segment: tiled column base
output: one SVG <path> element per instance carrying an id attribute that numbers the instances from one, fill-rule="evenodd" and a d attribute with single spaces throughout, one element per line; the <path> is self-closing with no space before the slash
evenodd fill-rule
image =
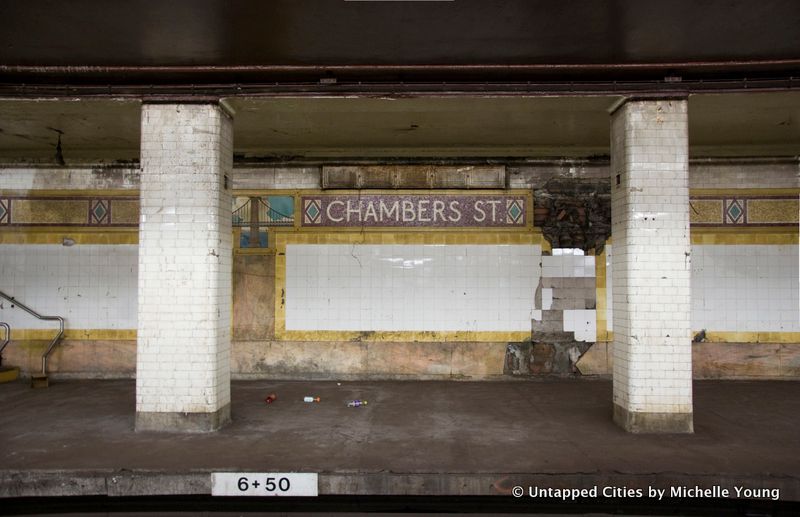
<path id="1" fill-rule="evenodd" d="M 628 432 L 635 433 L 651 433 L 655 434 L 684 433 L 693 433 L 693 413 L 667 413 L 645 412 L 632 412 L 614 403 L 613 414 L 614 422 L 619 426 Z"/>
<path id="2" fill-rule="evenodd" d="M 212 432 L 221 428 L 231 420 L 229 403 L 215 412 L 209 413 L 157 412 L 137 412 L 135 425 L 136 431 L 183 432 L 197 433 Z"/>

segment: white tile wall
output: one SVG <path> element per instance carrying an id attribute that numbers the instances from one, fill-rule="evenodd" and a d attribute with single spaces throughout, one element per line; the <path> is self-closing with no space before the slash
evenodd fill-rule
<path id="1" fill-rule="evenodd" d="M 67 247 L 60 245 L 0 245 L 0 290 L 18 299 L 40 314 L 65 317 L 67 329 L 135 329 L 137 325 L 137 289 L 138 247 L 134 245 L 78 245 Z M 40 321 L 17 307 L 12 309 L 9 302 L 0 299 L 0 320 L 9 323 L 13 329 L 54 329 L 54 322 Z"/>
<path id="2" fill-rule="evenodd" d="M 798 316 L 798 245 L 692 245 L 692 329 L 697 330 L 703 329 L 721 331 L 771 331 L 800 332 Z"/>
<path id="3" fill-rule="evenodd" d="M 553 298 L 553 288 L 542 288 L 542 310 L 550 310 L 552 306 Z"/>
<path id="4" fill-rule="evenodd" d="M 286 330 L 413 331 L 528 331 L 534 316 L 541 317 L 540 312 L 534 310 L 534 294 L 539 281 L 540 247 L 527 245 L 288 245 L 286 253 Z"/>
<path id="5" fill-rule="evenodd" d="M 691 307 L 693 332 L 703 329 L 714 331 L 743 332 L 751 331 L 790 332 L 800 331 L 798 292 L 800 288 L 798 277 L 798 247 L 793 245 L 692 245 Z M 612 331 L 612 270 L 611 266 L 612 246 L 606 246 L 607 275 L 607 328 Z"/>
<path id="6" fill-rule="evenodd" d="M 597 319 L 596 314 L 596 310 L 563 310 L 564 326 L 564 332 L 574 332 L 574 337 L 575 341 L 595 342 L 597 338 L 596 323 Z"/>
<path id="7" fill-rule="evenodd" d="M 553 256 L 571 255 L 580 256 L 584 256 L 585 254 L 584 250 L 580 248 L 555 248 L 551 251 Z"/>
<path id="8" fill-rule="evenodd" d="M 552 256 L 542 256 L 542 276 L 547 277 L 593 277 L 596 275 L 595 270 L 595 256 L 569 255 L 554 255 Z"/>

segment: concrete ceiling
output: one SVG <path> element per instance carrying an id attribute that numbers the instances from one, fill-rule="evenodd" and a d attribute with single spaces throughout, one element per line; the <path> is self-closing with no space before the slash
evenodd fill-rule
<path id="1" fill-rule="evenodd" d="M 578 155 L 603 154 L 607 148 L 608 115 L 605 110 L 615 102 L 613 98 L 602 97 L 584 98 L 444 98 L 423 97 L 419 98 L 300 99 L 238 100 L 231 102 L 237 111 L 235 145 L 238 152 L 250 155 L 274 154 L 291 154 L 306 156 L 473 156 Z"/>
<path id="2" fill-rule="evenodd" d="M 168 66 L 337 65 L 634 64 L 792 60 L 800 59 L 800 4 L 794 0 L 621 0 L 597 1 L 529 0 L 425 2 L 318 0 L 191 0 L 110 2 L 106 0 L 27 0 L 4 2 L 0 26 L 0 65 L 57 66 Z"/>
<path id="3" fill-rule="evenodd" d="M 234 142 L 236 155 L 252 158 L 301 158 L 416 157 L 578 157 L 609 154 L 608 109 L 617 101 L 617 97 L 475 97 L 361 98 L 290 98 L 230 99 L 230 103 L 236 111 Z M 138 160 L 139 132 L 139 102 L 130 101 L 23 101 L 0 101 L 0 161 L 26 161 L 55 162 L 55 148 L 61 131 L 63 156 L 68 163 L 86 161 Z M 690 152 L 692 156 L 800 156 L 800 92 L 694 95 L 690 99 Z"/>
<path id="4" fill-rule="evenodd" d="M 92 101 L 78 100 L 60 101 L 0 101 L 0 157 L 5 161 L 29 160 L 38 161 L 54 161 L 59 134 L 61 134 L 63 155 L 66 161 L 83 161 L 126 160 L 138 159 L 140 134 L 140 103 L 127 101 Z"/>

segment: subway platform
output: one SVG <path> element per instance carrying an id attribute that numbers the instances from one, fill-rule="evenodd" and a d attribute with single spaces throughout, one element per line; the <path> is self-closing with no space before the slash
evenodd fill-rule
<path id="1" fill-rule="evenodd" d="M 479 382 L 433 382 L 237 381 L 232 384 L 232 423 L 212 435 L 134 432 L 135 388 L 132 380 L 54 380 L 49 389 L 33 390 L 22 380 L 0 386 L 0 498 L 83 496 L 165 496 L 210 495 L 212 472 L 317 472 L 319 495 L 390 496 L 497 496 L 510 498 L 514 486 L 528 487 L 637 489 L 683 487 L 728 488 L 734 498 L 733 488 L 780 490 L 780 501 L 800 501 L 800 381 L 699 381 L 694 383 L 694 435 L 635 435 L 624 432 L 611 421 L 611 382 L 607 380 L 556 380 Z M 368 399 L 366 407 L 346 407 L 349 399 Z M 303 403 L 303 396 L 321 397 L 319 403 Z M 263 399 L 272 392 L 278 399 L 268 406 Z"/>

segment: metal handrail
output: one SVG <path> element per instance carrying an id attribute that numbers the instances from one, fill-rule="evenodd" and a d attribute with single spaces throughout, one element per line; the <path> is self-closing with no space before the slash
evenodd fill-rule
<path id="1" fill-rule="evenodd" d="M 64 319 L 59 316 L 43 316 L 17 300 L 1 291 L 0 292 L 0 296 L 27 312 L 38 319 L 49 321 L 59 321 L 59 332 L 50 343 L 42 357 L 42 375 L 47 375 L 47 359 L 49 354 L 64 334 Z"/>
<path id="2" fill-rule="evenodd" d="M 3 327 L 5 330 L 5 337 L 3 341 L 0 345 L 0 365 L 2 365 L 2 353 L 4 349 L 10 341 L 11 330 L 9 325 L 4 322 L 0 322 L 0 327 Z"/>

